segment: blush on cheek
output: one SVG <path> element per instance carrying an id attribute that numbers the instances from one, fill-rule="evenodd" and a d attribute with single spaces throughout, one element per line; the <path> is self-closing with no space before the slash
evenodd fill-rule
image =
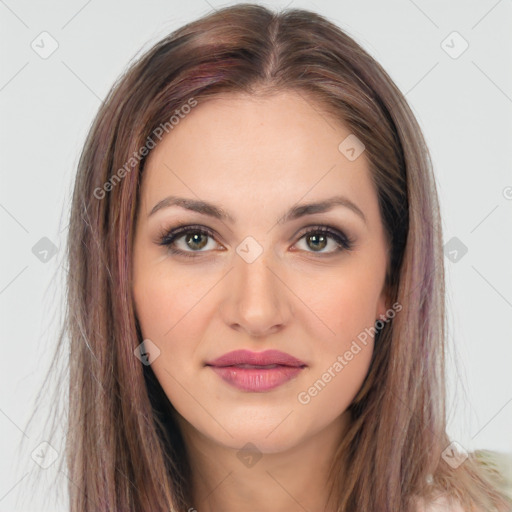
<path id="1" fill-rule="evenodd" d="M 323 362 L 322 368 L 313 375 L 308 383 L 309 387 L 303 390 L 302 399 L 304 399 L 304 395 L 309 399 L 303 407 L 308 411 L 308 417 L 316 417 L 318 422 L 323 424 L 332 421 L 346 411 L 359 391 L 368 373 L 371 360 L 372 350 L 370 346 L 362 347 L 360 351 L 348 357 L 344 352 L 340 354 L 341 358 L 333 357 L 330 363 Z"/>
<path id="2" fill-rule="evenodd" d="M 177 326 L 193 311 L 199 300 L 197 291 L 188 295 L 176 284 L 168 285 L 158 277 L 151 276 L 147 278 L 142 277 L 140 282 L 144 284 L 135 287 L 134 292 L 134 300 L 139 322 L 142 328 L 147 327 L 151 332 L 153 336 L 164 337 L 169 330 L 173 329 Z"/>

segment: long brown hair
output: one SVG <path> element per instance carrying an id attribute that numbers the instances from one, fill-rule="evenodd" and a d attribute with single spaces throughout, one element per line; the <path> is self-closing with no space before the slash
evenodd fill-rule
<path id="1" fill-rule="evenodd" d="M 418 124 L 404 97 L 381 66 L 347 34 L 318 14 L 293 8 L 277 13 L 252 3 L 223 8 L 183 27 L 161 40 L 134 62 L 112 88 L 94 120 L 80 158 L 72 201 L 67 252 L 68 261 L 66 335 L 60 338 L 58 351 L 69 351 L 69 412 L 66 448 L 71 512 L 97 511 L 186 511 L 192 507 L 188 456 L 171 405 L 150 368 L 133 355 L 142 338 L 131 297 L 132 249 L 139 191 L 146 156 L 162 134 L 175 128 L 175 121 L 196 105 L 220 93 L 241 92 L 256 96 L 294 90 L 331 119 L 341 121 L 364 143 L 385 229 L 391 249 L 387 277 L 391 303 L 398 302 L 403 309 L 378 332 L 370 372 L 350 407 L 353 422 L 334 455 L 330 481 L 332 510 L 390 512 L 415 510 L 417 497 L 429 500 L 441 491 L 460 500 L 467 510 L 485 510 L 505 504 L 473 454 L 455 470 L 440 456 L 451 442 L 446 433 L 444 364 L 445 322 L 444 271 L 439 207 L 431 160 Z"/>

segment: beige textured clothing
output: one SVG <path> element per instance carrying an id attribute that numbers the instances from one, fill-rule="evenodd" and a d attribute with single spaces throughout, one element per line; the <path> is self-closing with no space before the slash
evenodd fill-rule
<path id="1" fill-rule="evenodd" d="M 512 454 L 504 454 L 497 452 L 485 450 L 477 450 L 473 454 L 487 466 L 493 469 L 494 477 L 493 479 L 496 487 L 510 499 L 510 512 L 512 512 Z M 466 512 L 459 503 L 454 501 L 450 502 L 446 497 L 441 496 L 434 501 L 426 504 L 421 499 L 418 504 L 417 512 Z"/>

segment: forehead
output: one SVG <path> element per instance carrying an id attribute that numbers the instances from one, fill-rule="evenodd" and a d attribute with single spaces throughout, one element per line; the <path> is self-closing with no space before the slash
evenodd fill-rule
<path id="1" fill-rule="evenodd" d="M 351 200 L 364 204 L 367 209 L 377 204 L 365 153 L 351 162 L 339 149 L 339 144 L 351 134 L 350 128 L 327 114 L 308 98 L 295 92 L 283 92 L 272 96 L 260 97 L 237 94 L 223 95 L 200 103 L 184 116 L 151 152 L 145 165 L 142 188 L 142 200 L 144 209 L 149 212 L 155 203 L 170 194 L 204 199 L 231 205 L 235 208 L 260 207 L 274 203 L 289 204 L 304 199 L 309 201 L 340 193 L 349 196 Z"/>

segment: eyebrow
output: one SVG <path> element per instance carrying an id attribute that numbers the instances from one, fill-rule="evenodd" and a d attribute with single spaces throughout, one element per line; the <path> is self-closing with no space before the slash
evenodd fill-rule
<path id="1" fill-rule="evenodd" d="M 357 205 L 347 198 L 343 196 L 334 196 L 322 201 L 294 206 L 277 221 L 278 224 L 283 224 L 307 215 L 326 212 L 337 206 L 345 207 L 349 209 L 359 216 L 366 225 L 367 221 L 363 212 Z M 148 218 L 158 211 L 165 208 L 176 206 L 224 221 L 228 221 L 232 223 L 236 222 L 233 216 L 219 206 L 214 204 L 199 200 L 174 196 L 168 196 L 157 203 L 148 215 Z"/>

